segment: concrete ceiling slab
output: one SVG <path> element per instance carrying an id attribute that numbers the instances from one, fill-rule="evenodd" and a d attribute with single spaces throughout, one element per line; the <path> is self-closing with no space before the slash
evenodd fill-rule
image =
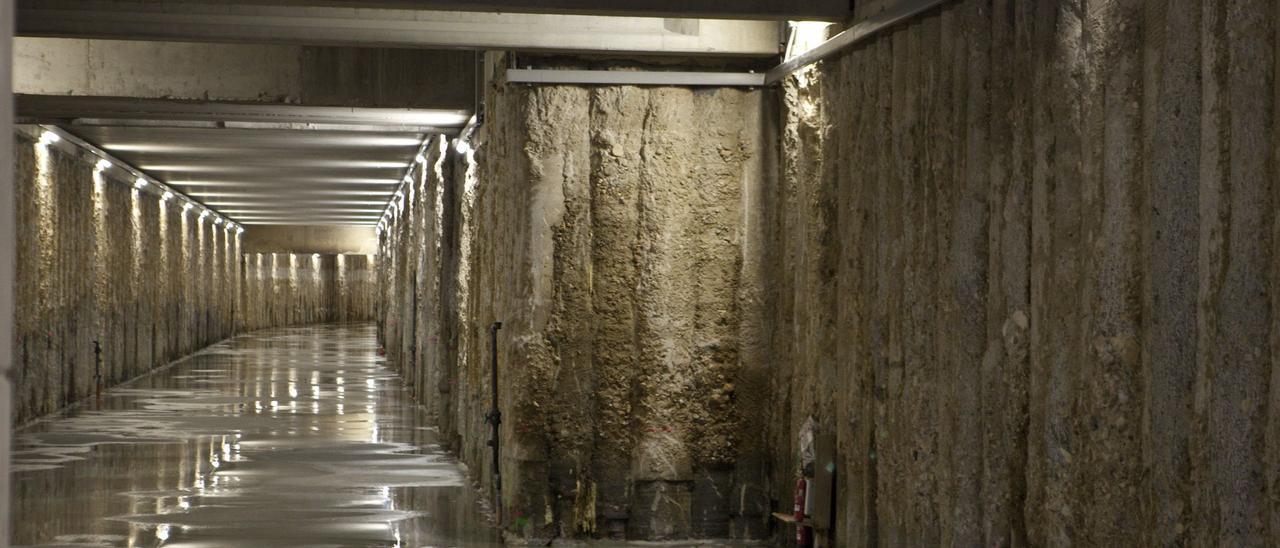
<path id="1" fill-rule="evenodd" d="M 622 17 L 528 13 L 498 13 L 286 4 L 228 1 L 224 2 L 182 1 L 144 2 L 121 0 L 21 0 L 17 7 L 17 29 L 20 36 L 95 38 L 153 41 L 257 43 L 395 48 L 440 48 L 607 53 L 640 53 L 694 55 L 724 55 L 770 57 L 778 55 L 782 29 L 776 20 L 754 20 L 645 17 Z M 676 12 L 676 2 L 670 1 L 668 11 Z"/>
<path id="2" fill-rule="evenodd" d="M 838 20 L 849 16 L 850 0 L 559 0 L 470 0 L 463 2 L 456 0 L 238 0 L 244 4 L 268 6 L 375 8 L 453 11 L 599 15 L 660 17 L 796 20 Z M 195 3 L 213 3 L 221 0 L 186 0 Z"/>
<path id="3" fill-rule="evenodd" d="M 66 123 L 79 119 L 104 120 L 112 119 L 187 122 L 214 122 L 225 123 L 293 124 L 295 129 L 313 125 L 336 125 L 393 127 L 414 126 L 434 129 L 444 133 L 455 131 L 465 125 L 471 114 L 469 110 L 410 108 L 376 108 L 171 100 L 149 98 L 19 94 L 15 96 L 18 117 L 24 123 Z"/>
<path id="4" fill-rule="evenodd" d="M 14 92 L 31 95 L 109 97 L 217 102 L 376 108 L 475 109 L 478 55 L 471 51 L 384 48 L 300 46 L 296 45 L 204 43 L 139 40 L 19 37 L 14 42 Z"/>

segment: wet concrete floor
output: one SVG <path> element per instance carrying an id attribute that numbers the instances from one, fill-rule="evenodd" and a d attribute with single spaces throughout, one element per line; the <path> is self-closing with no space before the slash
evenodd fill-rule
<path id="1" fill-rule="evenodd" d="M 91 401 L 58 417 L 38 422 L 15 433 L 12 521 L 15 545 L 79 546 L 500 546 L 499 542 L 460 466 L 437 445 L 437 431 L 424 411 L 412 401 L 399 378 L 377 357 L 374 326 L 361 324 L 275 329 L 243 335 L 209 348 L 176 365 L 103 394 L 101 404 Z"/>

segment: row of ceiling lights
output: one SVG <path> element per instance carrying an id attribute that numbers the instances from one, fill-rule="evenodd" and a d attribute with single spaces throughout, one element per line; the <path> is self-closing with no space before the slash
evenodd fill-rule
<path id="1" fill-rule="evenodd" d="M 158 189 L 162 203 L 175 199 L 183 203 L 182 210 L 185 214 L 196 208 L 201 209 L 198 218 L 202 221 L 212 215 L 214 226 L 225 224 L 225 230 L 235 230 L 238 234 L 244 232 L 244 228 L 227 219 L 210 209 L 199 204 L 188 197 L 176 192 L 167 186 L 131 168 L 121 165 L 106 157 L 104 153 L 90 147 L 89 151 L 100 158 L 94 166 L 95 173 L 104 174 L 114 167 L 121 167 L 135 176 L 133 187 L 140 192 L 152 186 Z M 49 146 L 62 140 L 62 136 L 51 128 L 45 128 L 38 141 L 40 146 Z M 79 146 L 85 146 L 80 143 L 73 143 Z"/>
<path id="2" fill-rule="evenodd" d="M 387 230 L 397 217 L 397 213 L 402 213 L 406 203 L 405 187 L 412 184 L 414 170 L 418 165 L 425 169 L 426 158 L 424 153 L 431 138 L 427 137 L 420 147 L 413 163 L 409 165 L 400 185 L 393 195 L 392 199 L 388 201 L 375 230 L 378 235 Z M 462 129 L 455 141 L 454 148 L 459 154 L 465 155 L 472 150 L 470 139 L 477 127 L 478 119 L 474 114 Z"/>

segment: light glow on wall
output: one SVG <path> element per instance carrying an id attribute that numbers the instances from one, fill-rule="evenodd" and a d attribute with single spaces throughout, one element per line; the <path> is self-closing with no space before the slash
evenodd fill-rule
<path id="1" fill-rule="evenodd" d="M 815 48 L 823 43 L 829 38 L 828 33 L 832 23 L 821 21 L 788 21 L 787 43 L 784 58 L 789 60 L 801 55 Z"/>
<path id="2" fill-rule="evenodd" d="M 42 132 L 38 142 L 39 146 L 46 146 L 57 142 L 61 140 L 61 137 L 57 134 L 51 131 L 46 130 Z"/>

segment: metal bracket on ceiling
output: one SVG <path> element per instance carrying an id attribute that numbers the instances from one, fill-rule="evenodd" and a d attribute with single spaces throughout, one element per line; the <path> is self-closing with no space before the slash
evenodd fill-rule
<path id="1" fill-rule="evenodd" d="M 885 30 L 911 19 L 928 10 L 945 3 L 950 0 L 900 0 L 884 10 L 857 23 L 814 48 L 782 63 L 764 73 L 649 71 L 570 70 L 517 69 L 512 57 L 512 66 L 505 71 L 507 83 L 562 85 L 708 86 L 717 87 L 763 87 L 777 84 L 801 68 L 819 62 L 868 39 Z"/>
<path id="2" fill-rule="evenodd" d="M 856 44 L 866 40 L 882 31 L 897 25 L 950 0 L 899 0 L 882 11 L 856 23 L 842 32 L 810 50 L 785 61 L 767 72 L 765 81 L 767 85 L 777 84 L 791 74 L 804 67 L 821 61 Z"/>

